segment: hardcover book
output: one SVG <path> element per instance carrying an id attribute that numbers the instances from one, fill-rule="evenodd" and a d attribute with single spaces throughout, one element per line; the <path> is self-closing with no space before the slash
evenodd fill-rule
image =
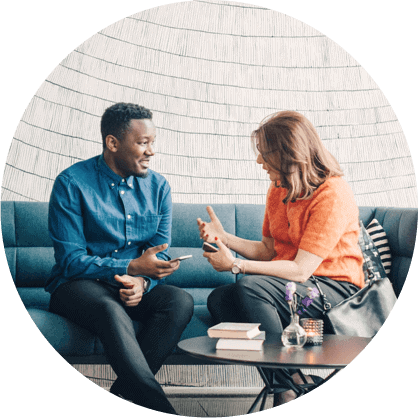
<path id="1" fill-rule="evenodd" d="M 212 327 L 208 329 L 208 333 L 209 337 L 214 338 L 240 339 L 251 339 L 255 337 L 261 333 L 259 329 L 260 323 L 241 323 L 223 322 Z"/>
<path id="2" fill-rule="evenodd" d="M 240 350 L 257 351 L 261 351 L 265 338 L 265 333 L 263 330 L 260 334 L 252 339 L 226 339 L 222 338 L 217 341 L 216 348 L 218 350 Z"/>

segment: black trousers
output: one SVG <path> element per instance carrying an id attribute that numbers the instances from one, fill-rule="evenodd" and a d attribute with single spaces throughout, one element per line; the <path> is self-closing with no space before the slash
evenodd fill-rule
<path id="1" fill-rule="evenodd" d="M 219 287 L 212 291 L 208 298 L 207 305 L 210 312 L 216 322 L 240 322 L 261 323 L 260 329 L 266 331 L 266 335 L 276 335 L 281 334 L 283 330 L 290 322 L 290 309 L 285 297 L 288 280 L 271 276 L 249 275 L 243 277 L 235 283 Z M 347 282 L 336 281 L 326 277 L 318 277 L 321 288 L 326 295 L 328 300 L 333 306 L 358 291 L 356 286 Z M 322 298 L 317 296 L 300 317 L 322 318 L 323 307 Z M 316 288 L 315 284 L 310 279 L 303 284 L 297 283 L 297 294 L 304 298 L 307 294 L 307 287 Z"/>
<path id="2" fill-rule="evenodd" d="M 125 307 L 120 300 L 118 289 L 98 281 L 88 280 L 74 280 L 66 283 L 58 287 L 51 296 L 50 311 L 65 317 L 95 334 L 100 338 L 109 362 L 118 377 L 112 388 L 112 392 L 119 394 L 137 404 L 157 411 L 177 414 L 165 395 L 155 376 L 166 358 L 171 354 L 193 314 L 193 298 L 185 291 L 177 287 L 166 285 L 157 286 L 144 296 L 136 307 Z M 138 320 L 143 326 L 136 336 L 132 320 Z"/>
<path id="3" fill-rule="evenodd" d="M 250 275 L 243 277 L 235 283 L 219 287 L 213 290 L 208 298 L 207 306 L 216 323 L 223 322 L 238 322 L 261 323 L 260 330 L 266 331 L 266 336 L 278 336 L 290 322 L 290 309 L 285 297 L 288 280 L 271 276 Z M 324 277 L 317 277 L 321 287 L 332 307 L 359 290 L 356 286 L 347 282 L 340 282 Z M 319 295 L 299 317 L 303 318 L 322 318 L 323 304 Z M 307 295 L 307 287 L 316 288 L 315 283 L 309 279 L 304 284 L 297 283 L 297 294 L 303 298 Z M 272 379 L 273 384 L 282 384 L 281 378 L 275 374 L 274 369 L 264 369 L 264 373 Z M 288 369 L 287 373 L 289 377 L 295 373 L 297 369 Z M 324 333 L 328 332 L 325 327 Z"/>

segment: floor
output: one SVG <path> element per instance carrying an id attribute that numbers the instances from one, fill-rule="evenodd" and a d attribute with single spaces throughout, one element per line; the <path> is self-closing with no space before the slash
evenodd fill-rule
<path id="1" fill-rule="evenodd" d="M 223 417 L 241 415 L 246 414 L 256 397 L 237 396 L 233 397 L 225 396 L 214 396 L 196 397 L 188 397 L 184 398 L 176 396 L 177 397 L 169 397 L 170 401 L 177 412 L 179 414 L 183 416 L 204 417 Z M 272 407 L 272 399 L 268 399 L 266 406 L 266 409 Z"/>
<path id="2" fill-rule="evenodd" d="M 242 415 L 246 414 L 264 385 L 256 369 L 250 366 L 226 365 L 190 365 L 186 366 L 164 365 L 156 376 L 173 406 L 179 415 L 191 417 L 225 417 Z M 73 365 L 78 371 L 104 389 L 109 390 L 111 384 L 116 377 L 109 365 Z M 267 400 L 265 409 L 272 408 L 273 402 L 271 394 Z M 322 377 L 326 377 L 329 372 L 321 370 Z M 305 374 L 317 374 L 310 370 L 304 370 Z"/>
<path id="3" fill-rule="evenodd" d="M 245 390 L 242 388 L 229 388 L 225 390 L 218 388 L 216 390 L 202 390 L 201 388 L 197 391 L 192 388 L 164 388 L 168 398 L 179 415 L 191 417 L 225 417 L 241 415 L 245 415 L 254 401 L 259 391 L 258 387 Z M 266 403 L 265 409 L 272 407 L 272 397 L 269 397 Z"/>

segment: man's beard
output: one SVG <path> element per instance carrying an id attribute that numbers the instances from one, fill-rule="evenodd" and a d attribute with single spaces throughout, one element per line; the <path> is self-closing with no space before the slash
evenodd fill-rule
<path id="1" fill-rule="evenodd" d="M 134 175 L 134 177 L 143 178 L 147 178 L 149 174 L 149 171 L 147 170 L 144 172 L 138 173 Z"/>

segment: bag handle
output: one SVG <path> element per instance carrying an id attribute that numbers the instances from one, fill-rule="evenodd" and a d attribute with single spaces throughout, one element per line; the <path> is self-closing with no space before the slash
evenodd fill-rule
<path id="1" fill-rule="evenodd" d="M 330 302 L 328 300 L 326 296 L 326 294 L 324 294 L 320 286 L 319 287 L 319 282 L 317 278 L 313 275 L 312 274 L 311 278 L 314 283 L 315 283 L 316 287 L 317 287 L 322 299 L 324 311 L 324 314 L 329 310 L 333 307 L 332 306 Z"/>

